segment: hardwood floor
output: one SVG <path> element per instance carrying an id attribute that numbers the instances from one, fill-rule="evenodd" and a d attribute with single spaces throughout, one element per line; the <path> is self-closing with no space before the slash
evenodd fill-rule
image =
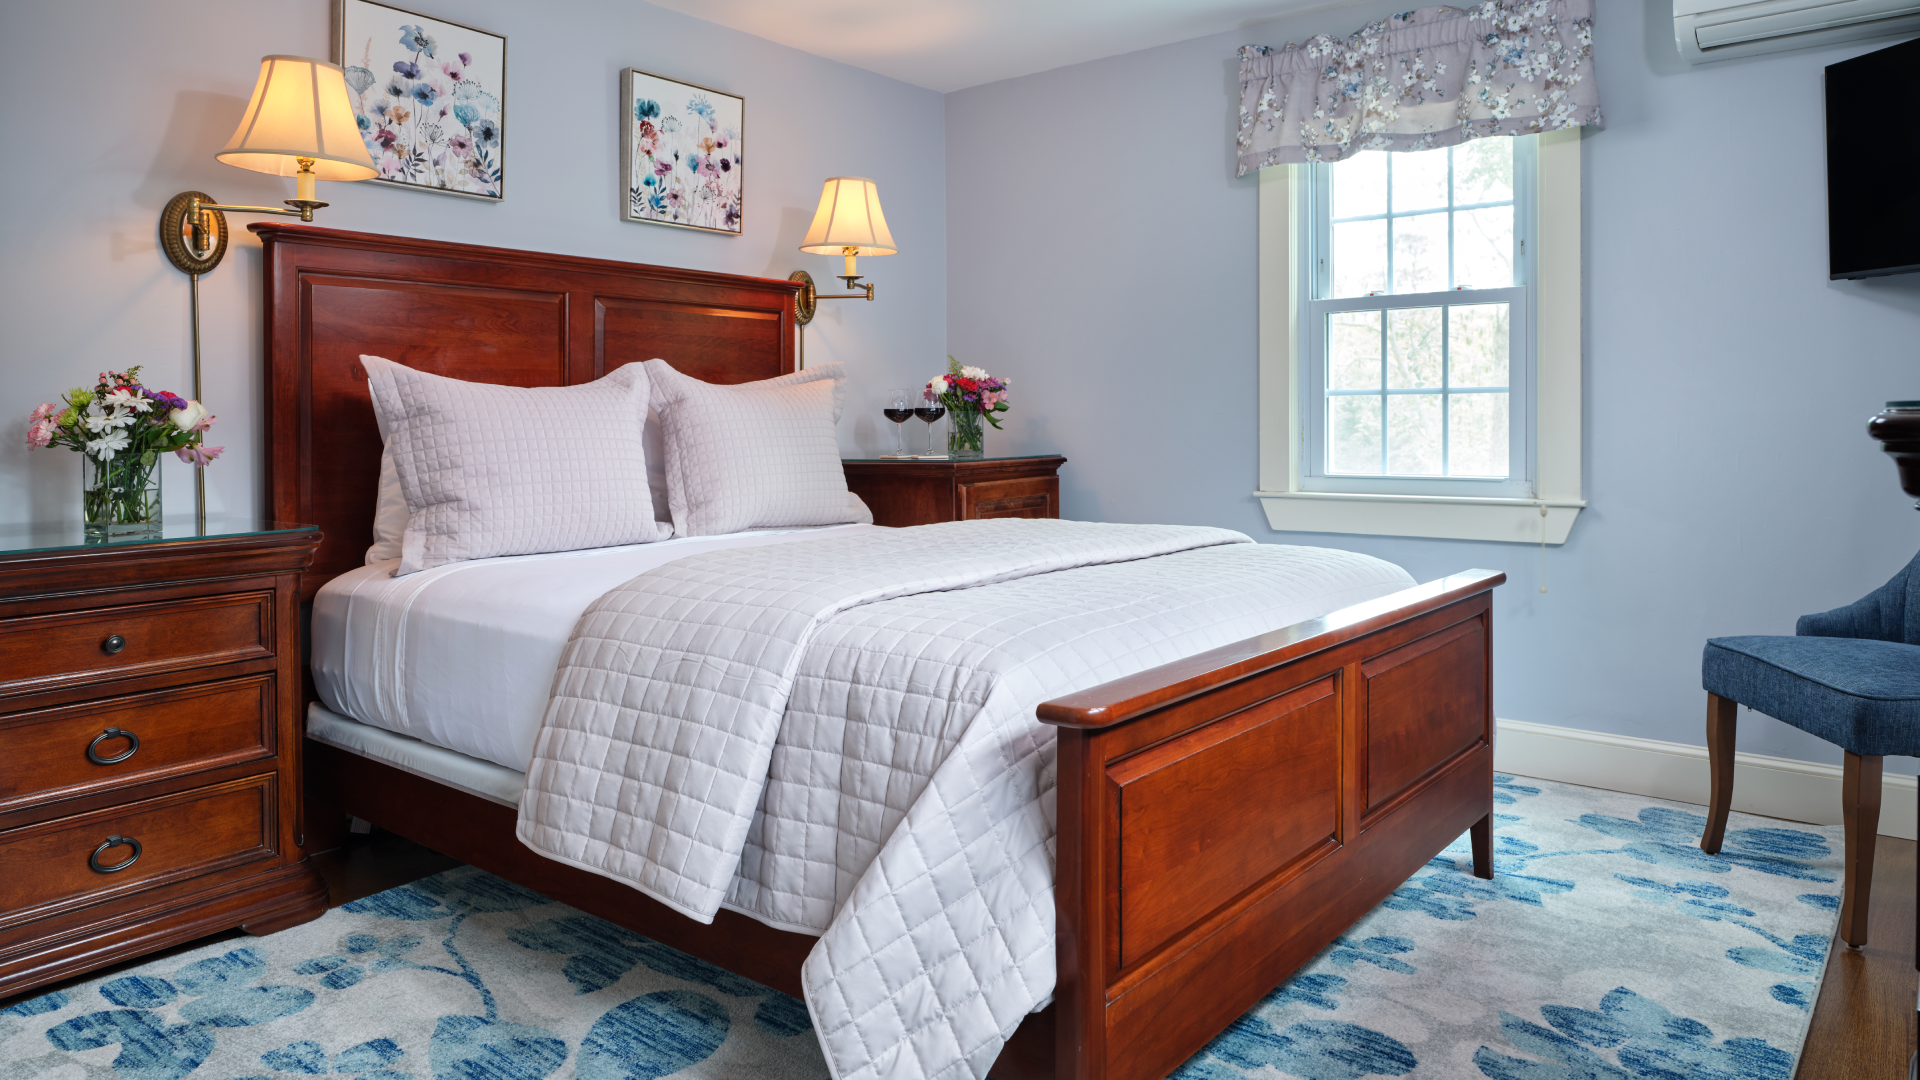
<path id="1" fill-rule="evenodd" d="M 1835 941 L 1796 1080 L 1825 1080 L 1829 1078 L 1881 1078 L 1895 1080 L 1906 1076 L 1909 1058 L 1916 1050 L 1916 991 L 1920 989 L 1920 973 L 1915 970 L 1916 910 L 1916 843 L 1880 836 L 1876 845 L 1867 945 L 1858 951 Z"/>
<path id="2" fill-rule="evenodd" d="M 1836 941 L 1795 1080 L 1905 1077 L 1909 1057 L 1916 1050 L 1915 1006 L 1920 977 L 1914 966 L 1916 934 L 1916 844 L 1881 836 L 1877 846 L 1867 948 L 1855 951 Z M 372 836 L 352 836 L 345 847 L 313 857 L 328 886 L 331 907 L 459 865 L 456 861 L 390 833 L 376 831 Z M 211 943 L 246 936 L 234 930 L 22 995 L 35 996 Z M 14 1001 L 0 999 L 0 1009 Z"/>

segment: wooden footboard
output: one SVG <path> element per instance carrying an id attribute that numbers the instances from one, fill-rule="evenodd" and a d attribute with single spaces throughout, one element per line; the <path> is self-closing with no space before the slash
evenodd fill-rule
<path id="1" fill-rule="evenodd" d="M 1492 747 L 1490 592 L 1505 575 L 1472 570 L 1046 703 L 1038 716 L 1059 729 L 1057 1075 L 1062 1080 L 1156 1080 L 1173 1070 L 1388 895 L 1450 842 L 1472 827 L 1475 873 L 1491 877 Z"/>

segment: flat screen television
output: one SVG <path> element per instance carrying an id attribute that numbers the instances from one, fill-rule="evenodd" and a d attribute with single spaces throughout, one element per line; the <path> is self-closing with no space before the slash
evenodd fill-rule
<path id="1" fill-rule="evenodd" d="M 1831 279 L 1865 278 L 1920 271 L 1920 118 L 1910 106 L 1915 80 L 1920 77 L 1920 38 L 1828 66 L 1825 70 L 1826 144 L 1830 270 Z"/>

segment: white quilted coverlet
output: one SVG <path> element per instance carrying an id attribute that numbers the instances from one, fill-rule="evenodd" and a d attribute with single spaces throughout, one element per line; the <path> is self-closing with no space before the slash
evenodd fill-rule
<path id="1" fill-rule="evenodd" d="M 974 521 L 696 556 L 648 572 L 603 597 L 583 616 L 565 653 L 521 802 L 519 838 L 542 853 L 628 883 L 703 921 L 723 904 L 773 924 L 823 935 L 803 969 L 807 1002 L 837 1079 L 982 1077 L 1023 1015 L 1049 1001 L 1053 987 L 1054 741 L 1033 716 L 1040 701 L 1410 586 L 1399 567 L 1351 552 L 1260 544 L 1227 530 L 1046 521 Z"/>

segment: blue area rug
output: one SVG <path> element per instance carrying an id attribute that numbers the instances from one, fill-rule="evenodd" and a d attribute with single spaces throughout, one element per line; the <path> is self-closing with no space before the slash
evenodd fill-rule
<path id="1" fill-rule="evenodd" d="M 1185 1066 L 1180 1080 L 1357 1080 L 1363 1076 L 1490 1077 L 1494 1080 L 1787 1079 L 1793 1072 L 1837 918 L 1840 832 L 1735 815 L 1722 855 L 1708 858 L 1696 846 L 1704 820 L 1692 806 L 1501 776 L 1496 880 L 1472 878 L 1463 838 Z M 10 1080 L 222 1080 L 329 1076 L 347 1080 L 641 1080 L 676 1075 L 695 1080 L 822 1078 L 828 1074 L 801 1002 L 467 867 L 369 897 L 270 938 L 218 944 L 0 1010 L 0 1075 Z"/>

